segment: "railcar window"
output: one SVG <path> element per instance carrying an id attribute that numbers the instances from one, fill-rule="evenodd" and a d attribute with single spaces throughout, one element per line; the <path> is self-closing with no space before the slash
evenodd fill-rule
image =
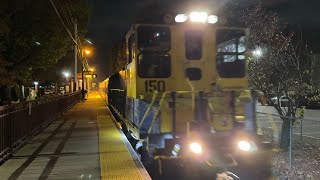
<path id="1" fill-rule="evenodd" d="M 168 27 L 146 26 L 140 26 L 137 31 L 138 33 L 138 47 L 140 51 L 150 51 L 154 52 L 161 51 L 168 51 L 170 50 L 171 42 L 171 35 L 170 30 Z"/>
<path id="2" fill-rule="evenodd" d="M 139 55 L 138 68 L 138 75 L 143 78 L 166 78 L 170 77 L 171 73 L 171 57 L 167 54 L 141 54 Z"/>
<path id="3" fill-rule="evenodd" d="M 187 59 L 192 60 L 200 60 L 202 56 L 202 32 L 196 31 L 187 31 L 185 34 L 185 54 Z"/>
<path id="4" fill-rule="evenodd" d="M 129 40 L 129 44 L 128 42 L 129 46 L 128 48 L 129 54 L 129 59 L 128 63 L 131 63 L 132 61 L 135 57 L 135 48 L 134 39 L 135 35 L 134 33 L 130 35 Z"/>
<path id="5" fill-rule="evenodd" d="M 245 55 L 244 55 L 246 48 L 245 43 L 245 32 L 244 30 L 234 29 L 218 29 L 216 33 L 217 58 L 217 69 L 221 77 L 226 78 L 240 78 L 245 76 Z"/>

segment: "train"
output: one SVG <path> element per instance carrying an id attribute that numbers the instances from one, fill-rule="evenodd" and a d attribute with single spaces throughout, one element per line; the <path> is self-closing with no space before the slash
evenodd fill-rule
<path id="1" fill-rule="evenodd" d="M 236 179 L 269 179 L 271 175 L 270 167 L 271 157 L 270 143 L 264 141 L 257 133 L 255 110 L 255 103 L 248 85 L 248 75 L 246 59 L 248 51 L 246 47 L 249 30 L 245 28 L 233 27 L 226 27 L 216 24 L 217 17 L 200 12 L 194 12 L 189 15 L 185 14 L 178 14 L 175 19 L 176 23 L 162 24 L 155 24 L 141 23 L 132 25 L 126 36 L 126 50 L 127 62 L 123 69 L 99 83 L 99 92 L 106 102 L 110 110 L 117 116 L 118 124 L 125 133 L 131 144 L 141 156 L 141 160 L 154 179 L 170 179 L 179 173 L 180 179 L 219 179 L 219 177 L 226 177 Z"/>

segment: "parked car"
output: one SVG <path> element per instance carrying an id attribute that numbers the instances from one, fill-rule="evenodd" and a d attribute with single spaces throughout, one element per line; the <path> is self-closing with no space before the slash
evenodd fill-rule
<path id="1" fill-rule="evenodd" d="M 320 96 L 315 96 L 311 98 L 310 98 L 308 102 L 307 103 L 306 108 L 309 109 L 319 109 L 320 107 Z"/>
<path id="2" fill-rule="evenodd" d="M 55 91 L 51 90 L 48 89 L 44 91 L 44 94 L 47 95 L 54 94 L 54 92 Z"/>
<path id="3" fill-rule="evenodd" d="M 280 106 L 282 107 L 286 107 L 289 106 L 290 100 L 289 102 L 289 98 L 285 96 L 281 96 L 279 102 L 280 102 Z M 270 99 L 272 100 L 274 104 L 278 104 L 278 97 L 274 97 Z"/>

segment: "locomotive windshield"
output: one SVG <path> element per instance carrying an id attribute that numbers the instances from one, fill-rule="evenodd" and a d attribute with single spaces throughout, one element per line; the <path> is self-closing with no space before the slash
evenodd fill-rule
<path id="1" fill-rule="evenodd" d="M 217 58 L 217 69 L 219 73 L 220 76 L 224 78 L 240 78 L 245 76 L 245 56 L 244 54 L 246 49 L 245 44 L 245 32 L 244 30 L 234 29 L 218 29 L 216 33 Z"/>
<path id="2" fill-rule="evenodd" d="M 138 66 L 138 75 L 143 78 L 168 78 L 171 74 L 171 60 L 169 55 L 167 54 L 151 54 L 147 53 L 149 54 L 141 54 L 139 55 Z"/>
<path id="3" fill-rule="evenodd" d="M 138 47 L 140 51 L 152 51 L 150 52 L 159 51 L 169 51 L 170 49 L 171 39 L 170 30 L 168 27 L 154 26 L 141 26 L 137 29 L 138 35 L 137 33 L 138 39 Z"/>
<path id="4" fill-rule="evenodd" d="M 187 59 L 192 60 L 200 60 L 202 56 L 202 32 L 198 31 L 187 31 L 185 35 L 185 54 L 187 58 Z"/>

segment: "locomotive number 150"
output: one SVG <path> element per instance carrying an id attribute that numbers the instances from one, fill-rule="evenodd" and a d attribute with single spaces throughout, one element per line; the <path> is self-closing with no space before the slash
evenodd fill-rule
<path id="1" fill-rule="evenodd" d="M 145 81 L 145 90 L 148 94 L 148 92 L 152 92 L 156 90 L 156 91 L 160 92 L 164 92 L 166 88 L 165 86 L 165 82 L 162 80 L 149 80 Z"/>

